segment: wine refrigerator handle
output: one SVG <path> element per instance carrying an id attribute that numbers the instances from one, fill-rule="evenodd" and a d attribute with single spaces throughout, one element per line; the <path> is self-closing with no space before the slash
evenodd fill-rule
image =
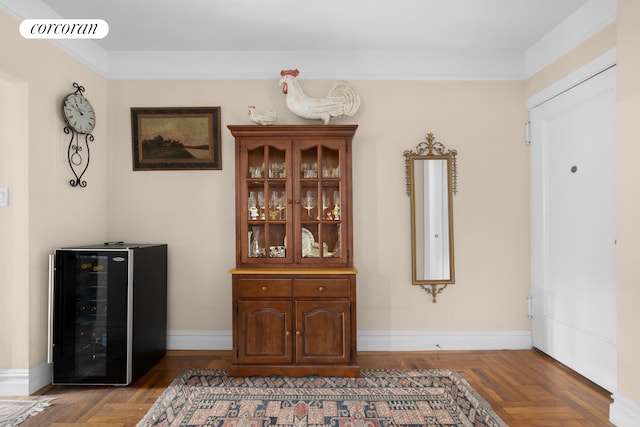
<path id="1" fill-rule="evenodd" d="M 50 253 L 49 258 L 48 290 L 48 321 L 47 344 L 47 363 L 53 363 L 53 327 L 54 305 L 54 285 L 55 255 Z"/>

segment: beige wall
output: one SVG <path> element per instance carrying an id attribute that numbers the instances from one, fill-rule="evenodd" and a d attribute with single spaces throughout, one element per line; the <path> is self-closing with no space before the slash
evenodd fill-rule
<path id="1" fill-rule="evenodd" d="M 528 214 L 528 157 L 522 129 L 526 117 L 522 82 L 387 82 L 355 81 L 364 101 L 355 118 L 338 122 L 360 124 L 353 145 L 355 265 L 358 269 L 358 330 L 529 330 L 525 300 L 529 289 Z M 169 243 L 169 330 L 231 330 L 229 269 L 235 266 L 234 142 L 226 124 L 248 124 L 247 105 L 277 109 L 282 123 L 305 123 L 288 112 L 275 78 L 267 81 L 109 81 L 110 131 L 108 181 L 108 235 L 111 240 L 159 241 Z M 411 285 L 409 200 L 405 193 L 403 153 L 425 139 L 427 132 L 433 132 L 445 145 L 458 150 L 459 190 L 454 202 L 457 284 L 442 293 L 436 305 L 422 289 Z M 222 106 L 222 171 L 131 171 L 130 107 L 205 106 Z M 331 81 L 301 81 L 303 87 L 310 95 L 321 96 L 328 91 Z"/>
<path id="2" fill-rule="evenodd" d="M 9 199 L 11 208 L 0 208 L 0 326 L 0 342 L 14 344 L 8 347 L 0 359 L 0 367 L 14 361 L 25 363 L 28 359 L 28 334 L 25 327 L 8 327 L 15 325 L 28 325 L 29 294 L 24 280 L 28 273 L 28 205 L 27 201 L 28 183 L 27 104 L 27 86 L 6 75 L 0 75 L 0 186 L 9 188 Z"/>
<path id="3" fill-rule="evenodd" d="M 105 81 L 48 42 L 21 39 L 14 21 L 0 14 L 1 72 L 23 85 L 28 116 L 25 147 L 18 152 L 11 178 L 25 188 L 11 182 L 12 206 L 1 213 L 23 229 L 1 244 L 16 272 L 2 273 L 1 300 L 21 301 L 10 312 L 11 332 L 3 332 L 0 348 L 0 368 L 28 368 L 44 362 L 46 355 L 47 254 L 56 246 L 115 240 L 169 243 L 170 258 L 169 273 L 169 329 L 174 330 L 228 331 L 231 326 L 229 269 L 234 266 L 234 184 L 233 141 L 225 125 L 247 123 L 246 106 L 251 104 L 279 110 L 283 123 L 302 123 L 287 111 L 275 77 L 268 81 Z M 353 121 L 360 125 L 354 145 L 355 261 L 359 271 L 359 330 L 529 330 L 526 309 L 528 286 L 527 148 L 522 142 L 522 124 L 526 118 L 522 82 L 388 82 L 354 81 L 363 98 L 363 106 Z M 457 284 L 446 290 L 434 306 L 424 291 L 410 284 L 409 201 L 406 195 L 402 151 L 414 148 L 429 132 L 434 132 L 438 139 L 459 152 L 459 191 L 454 201 L 455 212 Z M 193 106 L 215 105 L 222 106 L 222 171 L 131 171 L 130 107 L 152 106 Z M 87 189 L 70 188 L 65 154 L 66 144 L 59 104 L 75 80 L 84 85 L 98 115 Z M 331 82 L 303 81 L 303 88 L 318 97 L 327 91 Z"/>
<path id="4" fill-rule="evenodd" d="M 640 341 L 638 337 L 638 325 L 640 325 L 640 312 L 637 307 L 640 296 L 640 269 L 638 269 L 638 257 L 640 253 L 640 173 L 638 162 L 640 156 L 640 145 L 638 135 L 638 122 L 640 111 L 640 55 L 638 51 L 640 44 L 640 28 L 636 19 L 640 14 L 640 3 L 635 0 L 618 0 L 617 87 L 617 202 L 618 254 L 618 351 L 619 387 L 618 392 L 636 402 L 640 402 L 640 365 Z"/>
<path id="5" fill-rule="evenodd" d="M 283 123 L 303 123 L 288 113 L 276 79 L 266 81 L 106 81 L 47 42 L 23 40 L 18 34 L 17 23 L 0 13 L 0 88 L 22 95 L 28 114 L 24 147 L 8 146 L 6 130 L 1 133 L 0 157 L 17 156 L 9 168 L 2 167 L 0 186 L 11 186 L 12 207 L 0 211 L 0 232 L 15 230 L 9 239 L 0 241 L 0 254 L 10 254 L 0 270 L 0 301 L 18 301 L 0 316 L 0 368 L 27 368 L 43 362 L 46 356 L 46 256 L 55 246 L 113 240 L 169 243 L 169 329 L 177 330 L 228 331 L 231 326 L 229 269 L 234 265 L 234 187 L 233 141 L 225 125 L 247 123 L 246 105 L 278 109 Z M 358 309 L 359 330 L 529 330 L 525 301 L 529 291 L 528 149 L 523 142 L 523 125 L 527 115 L 523 101 L 574 66 L 558 65 L 563 71 L 548 70 L 526 82 L 354 81 L 364 100 L 360 112 L 350 121 L 360 125 L 354 144 L 354 187 L 355 263 L 359 270 Z M 454 199 L 456 270 L 457 283 L 443 292 L 435 305 L 421 288 L 410 285 L 409 201 L 406 195 L 402 151 L 414 148 L 430 131 L 448 147 L 458 149 L 459 189 Z M 222 106 L 222 171 L 131 171 L 130 108 L 156 106 Z M 69 188 L 60 102 L 75 80 L 83 84 L 99 115 L 86 189 Z M 631 372 L 637 351 L 621 337 L 621 372 Z M 301 81 L 306 92 L 319 97 L 328 90 L 329 81 Z M 610 28 L 601 34 L 596 50 L 605 50 L 611 43 Z M 621 265 L 621 280 L 635 281 L 634 271 Z M 635 189 L 621 184 L 618 189 L 632 195 Z M 632 227 L 630 217 L 623 217 L 621 227 Z M 626 35 L 632 24 L 620 28 L 616 30 Z"/>
<path id="6" fill-rule="evenodd" d="M 86 175 L 87 189 L 71 188 L 68 183 L 72 175 L 67 165 L 66 154 L 68 136 L 63 133 L 61 102 L 64 95 L 73 91 L 72 83 L 76 81 L 85 86 L 87 94 L 101 118 L 106 116 L 106 81 L 46 41 L 26 40 L 19 35 L 17 22 L 0 12 L 0 90 L 3 96 L 0 106 L 2 113 L 0 137 L 0 186 L 10 188 L 10 207 L 0 209 L 0 325 L 0 369 L 25 369 L 42 363 L 46 360 L 47 256 L 53 248 L 62 245 L 101 241 L 106 238 L 106 168 L 107 126 L 104 118 L 98 122 L 95 132 L 95 140 L 91 147 L 91 165 Z M 13 101 L 18 109 L 12 112 Z"/>

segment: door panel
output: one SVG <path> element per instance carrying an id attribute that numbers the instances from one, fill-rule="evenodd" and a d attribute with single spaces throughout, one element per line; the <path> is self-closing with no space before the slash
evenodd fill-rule
<path id="1" fill-rule="evenodd" d="M 615 234 L 615 67 L 590 79 L 531 110 L 531 213 L 533 324 L 533 345 L 610 391 L 615 391 L 617 382 Z"/>
<path id="2" fill-rule="evenodd" d="M 296 333 L 296 359 L 298 363 L 350 363 L 350 326 L 349 322 L 350 314 L 350 306 L 349 301 L 296 301 L 297 320 Z"/>
<path id="3" fill-rule="evenodd" d="M 238 345 L 238 363 L 264 364 L 286 364 L 292 362 L 291 342 L 292 317 L 292 303 L 288 301 L 238 301 L 238 330 L 242 332 Z"/>

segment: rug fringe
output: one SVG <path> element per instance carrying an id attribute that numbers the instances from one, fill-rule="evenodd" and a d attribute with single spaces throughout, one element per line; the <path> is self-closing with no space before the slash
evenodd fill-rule
<path id="1" fill-rule="evenodd" d="M 47 407 L 51 406 L 51 401 L 56 398 L 52 397 L 50 398 L 46 398 L 33 401 L 29 400 L 17 400 L 14 402 L 27 403 L 33 403 L 33 406 L 25 408 L 17 414 L 13 415 L 13 418 L 7 419 L 0 419 L 0 427 L 10 427 L 17 426 L 26 420 L 30 416 L 36 415 L 44 411 Z"/>

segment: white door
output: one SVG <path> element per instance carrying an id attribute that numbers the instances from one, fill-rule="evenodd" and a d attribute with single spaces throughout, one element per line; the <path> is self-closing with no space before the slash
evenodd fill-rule
<path id="1" fill-rule="evenodd" d="M 613 393 L 617 387 L 615 224 L 615 67 L 612 67 L 530 110 L 531 132 L 530 152 L 532 283 L 533 346 L 542 351 Z"/>

